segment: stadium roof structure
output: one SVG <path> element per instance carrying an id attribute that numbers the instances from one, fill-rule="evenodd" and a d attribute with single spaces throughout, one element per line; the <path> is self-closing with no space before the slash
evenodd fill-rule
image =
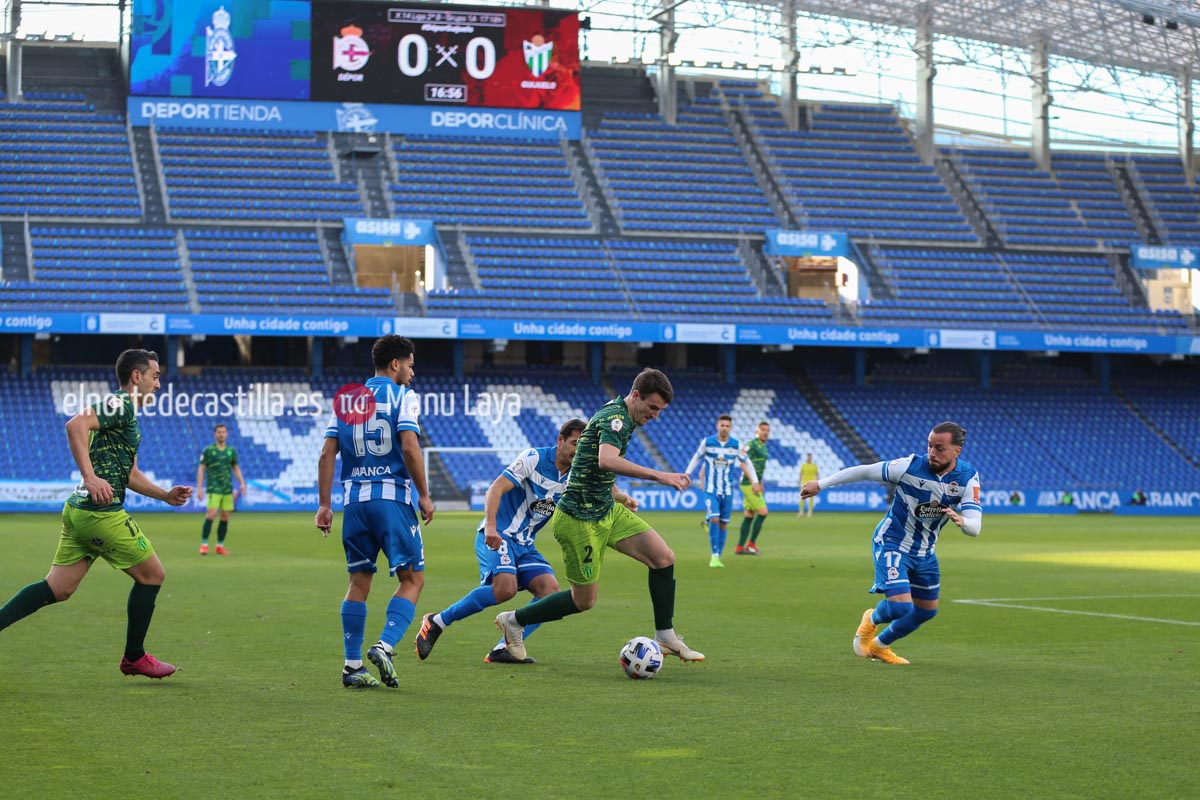
<path id="1" fill-rule="evenodd" d="M 1098 65 L 1121 67 L 1145 73 L 1154 73 L 1178 76 L 1184 67 L 1200 74 L 1200 3 L 1175 0 L 1144 2 L 1137 0 L 762 0 L 762 4 L 782 8 L 793 4 L 797 13 L 857 20 L 892 27 L 915 29 L 920 14 L 929 12 L 932 34 L 989 43 L 1026 50 L 1045 40 L 1049 54 Z"/>

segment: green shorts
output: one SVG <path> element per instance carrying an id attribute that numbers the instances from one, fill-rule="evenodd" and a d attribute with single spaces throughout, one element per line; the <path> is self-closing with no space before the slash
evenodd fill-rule
<path id="1" fill-rule="evenodd" d="M 606 549 L 625 539 L 650 530 L 652 527 L 622 504 L 616 502 L 601 520 L 589 521 L 579 520 L 560 510 L 556 511 L 551 520 L 554 536 L 562 548 L 567 580 L 574 585 L 589 585 L 597 582 Z"/>
<path id="2" fill-rule="evenodd" d="M 60 541 L 52 563 L 61 566 L 68 566 L 85 559 L 91 564 L 97 557 L 105 559 L 114 569 L 125 570 L 142 563 L 154 555 L 154 549 L 137 524 L 124 509 L 100 512 L 81 509 L 66 504 L 63 509 Z"/>
<path id="3" fill-rule="evenodd" d="M 234 498 L 233 494 L 215 494 L 211 493 L 207 495 L 207 510 L 219 509 L 222 511 L 230 511 L 234 510 Z"/>
<path id="4" fill-rule="evenodd" d="M 765 498 L 765 489 L 763 494 L 755 494 L 752 489 L 752 485 L 742 485 L 740 486 L 743 497 L 744 510 L 756 513 L 767 508 Z"/>

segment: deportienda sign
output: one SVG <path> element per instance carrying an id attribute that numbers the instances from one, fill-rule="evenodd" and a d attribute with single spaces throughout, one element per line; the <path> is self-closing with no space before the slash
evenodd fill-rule
<path id="1" fill-rule="evenodd" d="M 431 126 L 437 128 L 462 128 L 492 130 L 528 130 L 549 132 L 558 131 L 565 133 L 567 129 L 566 120 L 559 114 L 533 114 L 525 112 L 502 112 L 432 111 L 430 117 Z"/>

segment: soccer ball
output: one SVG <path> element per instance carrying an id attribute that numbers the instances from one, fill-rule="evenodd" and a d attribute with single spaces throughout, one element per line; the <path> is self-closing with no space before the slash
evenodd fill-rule
<path id="1" fill-rule="evenodd" d="M 647 679 L 655 677 L 658 673 L 663 663 L 663 656 L 659 644 L 651 638 L 640 636 L 627 641 L 620 652 L 620 664 L 627 675 L 634 679 Z"/>

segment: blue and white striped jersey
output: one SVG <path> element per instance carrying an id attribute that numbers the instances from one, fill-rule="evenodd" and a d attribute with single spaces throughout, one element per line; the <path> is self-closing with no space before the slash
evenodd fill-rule
<path id="1" fill-rule="evenodd" d="M 722 443 L 714 434 L 701 440 L 698 448 L 688 465 L 686 473 L 690 475 L 703 460 L 705 467 L 705 492 L 720 496 L 731 495 L 740 481 L 741 473 L 740 465 L 746 461 L 746 457 L 741 451 L 738 440 L 731 438 Z M 738 479 L 732 479 L 731 472 L 736 464 L 739 469 Z"/>
<path id="2" fill-rule="evenodd" d="M 497 530 L 502 536 L 524 545 L 533 544 L 536 535 L 554 513 L 557 503 L 567 486 L 571 470 L 559 473 L 555 462 L 557 445 L 527 450 L 503 471 L 502 475 L 516 487 L 502 495 L 497 515 Z M 485 527 L 485 520 L 480 522 L 478 531 L 482 532 Z"/>
<path id="3" fill-rule="evenodd" d="M 373 416 L 365 421 L 351 424 L 332 414 L 324 437 L 337 439 L 342 462 L 341 475 L 345 494 L 344 504 L 383 499 L 415 505 L 408 472 L 403 459 L 399 433 L 407 430 L 419 435 L 418 417 L 420 408 L 419 395 L 406 387 L 398 385 L 385 376 L 374 376 L 364 384 L 376 399 Z"/>
<path id="4" fill-rule="evenodd" d="M 942 476 L 935 475 L 929 467 L 927 455 L 913 455 L 882 463 L 882 480 L 896 485 L 893 501 L 888 513 L 875 529 L 874 542 L 896 543 L 900 552 L 923 556 L 933 553 L 939 532 L 948 519 L 941 509 L 948 506 L 961 513 L 968 510 L 983 511 L 979 501 L 980 485 L 978 473 L 969 463 L 959 458 L 954 469 Z"/>

